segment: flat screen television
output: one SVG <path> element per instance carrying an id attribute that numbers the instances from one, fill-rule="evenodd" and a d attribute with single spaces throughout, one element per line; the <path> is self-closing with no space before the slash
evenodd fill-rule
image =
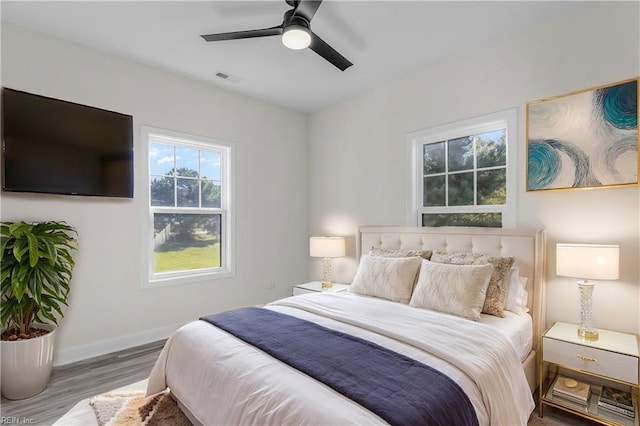
<path id="1" fill-rule="evenodd" d="M 6 88 L 2 88 L 2 191 L 133 198 L 133 137 L 132 116 Z"/>

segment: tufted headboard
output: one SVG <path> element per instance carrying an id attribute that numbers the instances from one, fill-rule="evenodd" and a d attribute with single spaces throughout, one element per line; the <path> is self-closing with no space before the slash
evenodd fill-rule
<path id="1" fill-rule="evenodd" d="M 546 239 L 544 230 L 461 227 L 436 227 L 363 226 L 358 228 L 356 240 L 356 255 L 358 259 L 372 248 L 401 249 L 425 249 L 449 252 L 468 252 L 488 254 L 510 255 L 515 257 L 514 265 L 520 268 L 520 276 L 528 276 L 529 312 L 533 319 L 534 340 L 533 345 L 534 350 L 538 349 L 539 337 L 546 327 L 545 290 L 546 274 Z"/>

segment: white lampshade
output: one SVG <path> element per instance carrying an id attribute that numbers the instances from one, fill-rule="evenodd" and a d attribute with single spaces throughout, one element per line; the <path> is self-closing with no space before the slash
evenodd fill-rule
<path id="1" fill-rule="evenodd" d="M 586 279 L 601 280 L 617 280 L 619 277 L 619 245 L 573 244 L 565 244 L 561 243 L 557 244 L 556 261 L 556 275 Z"/>
<path id="2" fill-rule="evenodd" d="M 310 257 L 319 257 L 326 258 L 341 257 L 345 256 L 345 241 L 344 237 L 310 237 Z"/>
<path id="3" fill-rule="evenodd" d="M 311 41 L 311 37 L 308 29 L 303 26 L 299 25 L 288 25 L 284 30 L 282 37 L 282 42 L 287 48 L 295 50 L 300 50 L 306 48 L 310 45 Z"/>

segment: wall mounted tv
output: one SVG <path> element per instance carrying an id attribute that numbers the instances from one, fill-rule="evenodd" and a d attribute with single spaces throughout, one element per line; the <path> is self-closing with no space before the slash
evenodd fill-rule
<path id="1" fill-rule="evenodd" d="M 3 191 L 133 198 L 133 139 L 132 116 L 10 89 L 2 88 L 2 183 Z"/>

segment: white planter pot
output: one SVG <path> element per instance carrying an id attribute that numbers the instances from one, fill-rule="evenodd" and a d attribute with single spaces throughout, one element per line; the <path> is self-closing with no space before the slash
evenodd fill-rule
<path id="1" fill-rule="evenodd" d="M 43 336 L 31 339 L 16 341 L 1 341 L 1 392 L 4 397 L 11 400 L 23 399 L 31 397 L 43 391 L 47 386 L 52 371 L 55 333 L 55 327 L 48 325 L 37 324 L 35 328 L 42 328 L 52 331 Z"/>

